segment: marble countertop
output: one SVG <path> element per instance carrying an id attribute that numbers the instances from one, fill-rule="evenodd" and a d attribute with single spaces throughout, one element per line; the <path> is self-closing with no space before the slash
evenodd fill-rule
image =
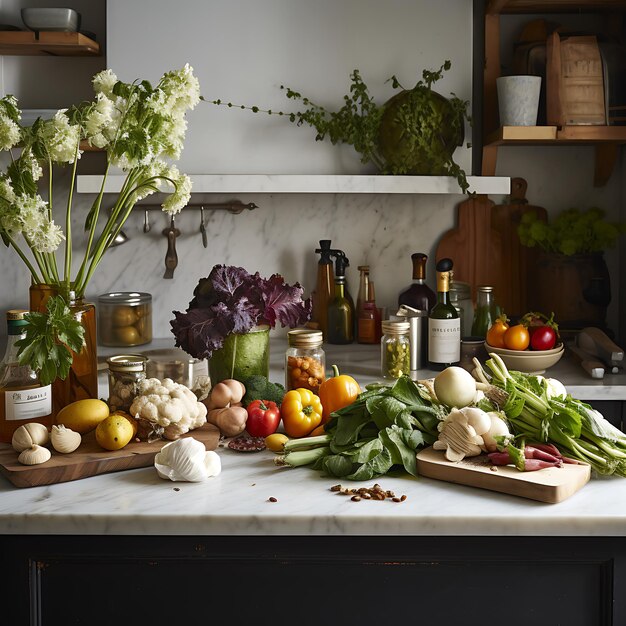
<path id="1" fill-rule="evenodd" d="M 561 504 L 549 504 L 400 473 L 387 475 L 376 481 L 385 489 L 407 497 L 404 502 L 353 501 L 329 490 L 339 480 L 326 478 L 308 468 L 276 468 L 272 452 L 240 453 L 221 446 L 217 450 L 222 462 L 222 474 L 201 483 L 175 483 L 160 479 L 152 467 L 113 473 L 50 486 L 19 489 L 0 476 L 0 534 L 120 535 L 376 535 L 549 536 L 626 536 L 626 479 L 593 477 L 591 482 Z M 596 381 L 585 380 L 567 360 L 550 371 L 583 399 L 626 399 L 624 376 L 615 375 L 616 382 L 600 381 L 602 394 Z M 335 362 L 363 383 L 377 379 L 378 353 L 372 346 L 354 346 L 328 348 L 329 363 Z M 284 345 L 280 340 L 272 343 L 272 380 L 278 380 Z M 351 487 L 372 486 L 375 481 L 345 484 Z M 164 346 L 158 340 L 144 349 Z M 616 393 L 607 398 L 606 390 Z M 591 392 L 579 395 L 579 389 Z"/>

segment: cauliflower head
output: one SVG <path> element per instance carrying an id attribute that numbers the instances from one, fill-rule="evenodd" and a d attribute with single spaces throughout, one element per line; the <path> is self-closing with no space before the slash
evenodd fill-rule
<path id="1" fill-rule="evenodd" d="M 146 420 L 163 430 L 163 436 L 167 439 L 173 440 L 179 438 L 182 434 L 206 424 L 207 409 L 205 405 L 197 400 L 196 395 L 187 387 L 168 378 L 161 380 L 157 378 L 147 378 L 138 384 L 137 394 L 130 408 L 130 412 L 135 418 Z"/>

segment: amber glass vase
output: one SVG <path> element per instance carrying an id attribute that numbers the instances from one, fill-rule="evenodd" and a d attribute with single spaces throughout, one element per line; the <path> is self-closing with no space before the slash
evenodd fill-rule
<path id="1" fill-rule="evenodd" d="M 54 418 L 60 409 L 74 401 L 83 399 L 98 398 L 97 342 L 96 325 L 96 309 L 93 303 L 85 302 L 81 299 L 77 299 L 68 305 L 76 320 L 80 322 L 85 330 L 84 338 L 85 344 L 80 353 L 72 352 L 73 360 L 68 376 L 64 380 L 56 379 L 52 385 L 52 413 Z M 47 300 L 51 297 L 58 294 L 58 289 L 54 286 L 38 284 L 31 286 L 29 291 L 30 307 L 31 311 L 45 312 Z"/>

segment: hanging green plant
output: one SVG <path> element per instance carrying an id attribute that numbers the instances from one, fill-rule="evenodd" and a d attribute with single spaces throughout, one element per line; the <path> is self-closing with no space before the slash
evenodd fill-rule
<path id="1" fill-rule="evenodd" d="M 344 105 L 336 111 L 331 111 L 291 88 L 281 85 L 288 99 L 301 102 L 306 108 L 302 111 L 288 113 L 263 109 L 257 106 L 238 105 L 218 99 L 209 101 L 213 104 L 273 115 L 285 116 L 291 122 L 301 126 L 305 124 L 317 130 L 316 141 L 330 140 L 332 144 L 347 144 L 353 146 L 364 164 L 373 163 L 381 174 L 402 175 L 446 175 L 455 177 L 464 193 L 469 187 L 465 173 L 453 159 L 454 150 L 463 143 L 465 121 L 472 121 L 467 111 L 469 103 L 452 94 L 449 99 L 432 90 L 432 86 L 451 68 L 451 62 L 447 59 L 437 71 L 423 70 L 422 77 L 412 89 L 404 89 L 394 75 L 389 80 L 395 89 L 403 89 L 381 106 L 375 103 L 357 68 L 350 74 L 351 84 L 349 93 L 343 96 Z"/>

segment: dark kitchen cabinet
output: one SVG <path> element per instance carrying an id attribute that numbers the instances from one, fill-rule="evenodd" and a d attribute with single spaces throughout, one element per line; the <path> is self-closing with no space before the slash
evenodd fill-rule
<path id="1" fill-rule="evenodd" d="M 38 536 L 4 536 L 0 548 L 4 575 L 2 623 L 13 626 L 68 624 L 102 625 L 119 624 L 181 624 L 209 620 L 233 625 L 272 620 L 303 625 L 407 623 L 478 624 L 497 618 L 510 626 L 532 623 L 595 626 L 626 623 L 626 597 L 622 592 L 625 582 L 626 538 L 508 537 L 260 537 Z"/>

